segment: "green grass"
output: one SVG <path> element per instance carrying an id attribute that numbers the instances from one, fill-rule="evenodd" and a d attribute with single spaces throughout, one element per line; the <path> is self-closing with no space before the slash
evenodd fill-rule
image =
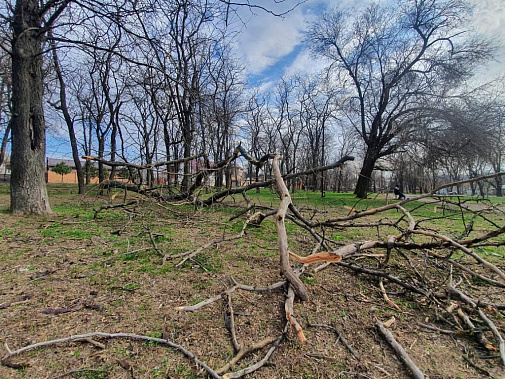
<path id="1" fill-rule="evenodd" d="M 48 184 L 49 199 L 56 199 L 53 209 L 56 214 L 56 218 L 37 230 L 46 242 L 68 239 L 83 240 L 101 239 L 102 255 L 106 257 L 146 247 L 151 245 L 144 223 L 148 225 L 158 247 L 164 254 L 171 255 L 195 249 L 194 236 L 198 235 L 198 247 L 203 241 L 218 240 L 222 235 L 230 236 L 241 232 L 246 214 L 230 222 L 227 220 L 242 211 L 246 206 L 241 196 L 235 196 L 235 200 L 226 199 L 225 203 L 232 203 L 239 206 L 231 207 L 221 204 L 196 210 L 190 205 L 173 207 L 174 212 L 146 204 L 142 208 L 142 216 L 132 216 L 120 209 L 103 210 L 94 218 L 96 209 L 102 204 L 110 202 L 110 196 L 95 196 L 96 186 L 87 187 L 88 193 L 85 197 L 76 195 L 77 187 L 71 184 Z M 194 258 L 197 262 L 187 262 L 182 268 L 202 271 L 221 272 L 224 268 L 224 260 L 231 258 L 247 260 L 249 256 L 268 258 L 278 254 L 270 250 L 277 247 L 277 235 L 274 218 L 268 218 L 257 228 L 248 227 L 245 236 L 233 242 L 233 251 L 213 251 L 211 247 L 200 253 Z M 320 192 L 298 191 L 290 194 L 294 204 L 306 218 L 319 221 L 352 215 L 356 213 L 398 202 L 390 197 L 370 195 L 367 199 L 358 199 L 351 193 L 326 192 L 323 198 Z M 471 212 L 463 215 L 456 211 L 442 208 L 441 204 L 429 204 L 419 201 L 413 201 L 403 205 L 414 217 L 420 228 L 441 230 L 451 238 L 459 238 L 465 231 L 465 227 L 473 223 L 474 235 L 490 229 L 492 225 L 482 217 L 475 217 Z M 325 237 L 339 244 L 344 244 L 397 234 L 401 231 L 393 227 L 381 227 L 380 234 L 373 228 L 325 229 Z M 122 255 L 118 262 L 135 263 L 134 271 L 156 275 L 168 273 L 174 269 L 172 263 L 161 268 L 159 256 L 151 249 L 130 255 Z M 409 220 L 396 208 L 354 222 L 373 222 L 382 221 L 397 222 L 401 230 L 406 230 Z M 268 188 L 260 191 L 252 190 L 247 193 L 249 200 L 256 204 L 274 208 L 279 206 L 279 196 Z M 286 219 L 286 228 L 290 245 L 293 250 L 308 252 L 299 242 L 303 239 L 312 240 L 311 236 L 292 222 Z M 184 213 L 190 219 L 194 214 L 205 219 L 194 224 L 199 230 L 193 235 L 185 235 L 177 224 L 172 222 L 163 223 L 163 219 L 171 220 Z M 505 257 L 505 247 L 489 247 L 482 250 L 483 254 Z M 11 237 L 15 231 L 7 227 L 0 230 L 0 241 Z M 505 198 L 490 197 L 488 201 L 494 204 L 505 203 Z M 464 197 L 465 204 L 482 203 L 473 197 Z M 0 184 L 0 193 L 8 194 L 8 185 Z M 216 224 L 209 228 L 207 217 L 212 218 Z M 123 200 L 120 195 L 114 200 L 119 203 Z M 417 241 L 422 241 L 424 237 L 416 236 Z M 495 220 L 499 225 L 503 220 Z"/>

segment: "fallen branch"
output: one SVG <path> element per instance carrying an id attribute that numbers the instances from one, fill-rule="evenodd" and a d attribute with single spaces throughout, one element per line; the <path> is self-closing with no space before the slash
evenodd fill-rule
<path id="1" fill-rule="evenodd" d="M 420 325 L 421 327 L 432 331 L 437 332 L 442 334 L 453 335 L 457 334 L 459 332 L 457 332 L 450 330 L 441 329 L 433 326 L 421 323 L 419 323 L 419 327 Z"/>
<path id="2" fill-rule="evenodd" d="M 399 343 L 395 339 L 389 331 L 382 322 L 378 322 L 375 324 L 379 332 L 388 343 L 393 349 L 410 371 L 415 379 L 424 379 L 424 375 L 421 370 L 417 367 L 410 357 Z"/>
<path id="3" fill-rule="evenodd" d="M 201 308 L 221 299 L 225 296 L 229 295 L 237 289 L 241 289 L 246 291 L 257 292 L 264 292 L 269 291 L 278 290 L 285 287 L 287 281 L 281 281 L 269 286 L 253 286 L 237 283 L 233 277 L 230 278 L 233 284 L 234 285 L 222 293 L 191 306 L 182 306 L 174 308 L 179 311 L 193 312 Z"/>
<path id="4" fill-rule="evenodd" d="M 232 341 L 235 351 L 235 352 L 240 351 L 242 347 L 239 343 L 237 339 L 235 325 L 234 316 L 234 312 L 232 303 L 231 298 L 231 293 L 227 294 L 228 300 L 228 311 L 229 317 L 228 315 L 229 328 L 228 328 L 232 337 Z M 226 371 L 225 369 L 223 372 Z"/>
<path id="5" fill-rule="evenodd" d="M 120 338 L 154 342 L 166 346 L 173 348 L 179 351 L 206 371 L 213 378 L 220 379 L 219 375 L 211 368 L 203 362 L 198 359 L 194 354 L 180 345 L 165 339 L 127 333 L 112 333 L 95 332 L 87 334 L 74 335 L 64 338 L 41 342 L 29 345 L 14 351 L 7 350 L 9 351 L 1 360 L 2 365 L 8 366 L 10 359 L 23 353 L 29 351 L 48 346 L 77 341 L 90 342 L 87 340 L 96 337 L 108 339 L 122 339 Z"/>
<path id="6" fill-rule="evenodd" d="M 163 166 L 173 165 L 197 159 L 205 155 L 202 153 L 196 155 L 185 158 L 169 161 L 163 161 L 150 164 L 141 165 L 127 162 L 111 161 L 106 160 L 102 158 L 91 156 L 83 156 L 81 157 L 87 161 L 94 161 L 99 162 L 111 167 L 128 167 L 138 169 L 150 169 Z"/>
<path id="7" fill-rule="evenodd" d="M 278 243 L 280 258 L 281 271 L 286 278 L 293 287 L 294 291 L 301 301 L 308 301 L 308 295 L 305 287 L 297 275 L 295 275 L 289 261 L 288 245 L 288 241 L 285 223 L 285 217 L 288 207 L 291 202 L 291 197 L 280 172 L 279 163 L 281 156 L 277 153 L 274 157 L 272 164 L 274 175 L 281 200 L 278 211 L 275 217 L 275 222 L 278 235 Z"/>
<path id="8" fill-rule="evenodd" d="M 301 343 L 303 343 L 307 341 L 302 328 L 296 319 L 294 315 L 294 306 L 293 308 L 294 303 L 295 293 L 292 285 L 290 285 L 288 291 L 285 302 L 285 312 L 286 318 L 295 331 Z"/>
<path id="9" fill-rule="evenodd" d="M 67 313 L 74 312 L 81 309 L 83 305 L 82 301 L 79 300 L 73 307 L 67 308 L 50 308 L 42 310 L 41 313 L 45 314 L 49 314 L 56 315 Z"/>
<path id="10" fill-rule="evenodd" d="M 302 263 L 307 264 L 324 261 L 327 262 L 333 262 L 333 263 L 341 261 L 342 256 L 336 254 L 332 252 L 327 252 L 315 253 L 305 257 L 300 256 L 290 251 L 289 252 L 289 256 L 294 259 Z"/>
<path id="11" fill-rule="evenodd" d="M 268 337 L 260 341 L 249 346 L 245 346 L 240 349 L 233 359 L 224 366 L 216 371 L 217 374 L 221 374 L 227 371 L 231 368 L 241 359 L 246 355 L 253 351 L 258 350 L 276 341 L 277 338 L 273 337 Z"/>
<path id="12" fill-rule="evenodd" d="M 496 350 L 490 343 L 487 339 L 482 332 L 482 331 L 475 327 L 475 326 L 466 313 L 460 308 L 458 308 L 457 313 L 460 318 L 474 336 L 477 341 L 485 348 L 492 351 L 496 351 Z"/>
<path id="13" fill-rule="evenodd" d="M 388 304 L 393 308 L 400 312 L 402 312 L 401 308 L 392 301 L 390 300 L 384 287 L 383 281 L 383 277 L 382 276 L 379 280 L 379 287 L 384 299 L 386 302 Z"/>
<path id="14" fill-rule="evenodd" d="M 102 211 L 103 210 L 114 209 L 121 208 L 125 208 L 131 205 L 138 205 L 138 200 L 134 200 L 127 203 L 118 204 L 110 205 L 105 205 L 101 206 L 98 210 L 93 209 L 95 213 L 94 214 L 93 218 L 96 219 L 98 215 L 98 213 Z"/>
<path id="15" fill-rule="evenodd" d="M 279 345 L 283 338 L 287 330 L 288 324 L 286 322 L 283 333 L 276 339 L 272 346 L 261 360 L 254 364 L 241 370 L 234 372 L 228 373 L 223 376 L 223 379 L 230 379 L 239 378 L 248 374 L 252 373 L 260 368 L 268 362 L 268 360 L 273 353 Z"/>
<path id="16" fill-rule="evenodd" d="M 478 302 L 476 302 L 468 296 L 464 294 L 456 288 L 452 287 L 448 287 L 447 289 L 449 293 L 453 293 L 458 295 L 463 301 L 472 307 L 475 308 L 481 319 L 488 325 L 492 332 L 495 339 L 499 346 L 499 350 L 500 356 L 503 366 L 505 366 L 505 342 L 503 338 L 499 332 L 496 326 L 482 311 L 478 306 Z"/>
<path id="17" fill-rule="evenodd" d="M 453 246 L 464 252 L 465 254 L 469 255 L 484 266 L 495 272 L 497 274 L 505 281 L 505 273 L 495 265 L 487 261 L 481 257 L 477 254 L 476 254 L 466 247 L 459 243 L 446 236 L 436 233 L 428 231 L 420 230 L 412 230 L 411 233 L 415 234 L 419 234 L 439 239 L 449 243 Z"/>
<path id="18" fill-rule="evenodd" d="M 425 291 L 412 285 L 401 280 L 383 271 L 373 270 L 349 264 L 342 262 L 338 262 L 337 265 L 345 267 L 351 269 L 357 272 L 363 273 L 376 276 L 383 277 L 415 293 L 417 293 L 427 297 L 430 295 Z"/>
<path id="19" fill-rule="evenodd" d="M 33 293 L 29 293 L 31 294 L 24 295 L 19 298 L 16 300 L 10 301 L 0 304 L 0 309 L 4 309 L 10 307 L 10 306 L 19 304 L 25 302 L 33 297 Z"/>
<path id="20" fill-rule="evenodd" d="M 239 286 L 233 286 L 222 293 L 191 306 L 181 306 L 174 308 L 178 311 L 191 312 L 193 312 L 203 307 L 213 303 L 223 298 L 223 296 L 229 295 L 231 293 L 235 291 L 238 287 Z"/>

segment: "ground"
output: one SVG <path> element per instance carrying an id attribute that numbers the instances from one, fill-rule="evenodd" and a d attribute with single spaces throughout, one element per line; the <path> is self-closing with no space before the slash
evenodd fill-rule
<path id="1" fill-rule="evenodd" d="M 13 350 L 39 342 L 92 332 L 127 333 L 164 338 L 181 345 L 215 370 L 227 363 L 235 354 L 225 319 L 228 301 L 224 298 L 194 312 L 177 311 L 177 307 L 191 305 L 221 293 L 232 285 L 230 277 L 243 284 L 265 286 L 281 281 L 274 223 L 267 220 L 258 228 L 250 227 L 242 238 L 219 243 L 202 251 L 178 268 L 179 259 L 162 260 L 162 254 L 179 254 L 239 233 L 245 218 L 228 219 L 246 209 L 242 199 L 231 199 L 226 206 L 196 211 L 190 206 L 151 203 L 129 195 L 128 200 L 139 199 L 138 205 L 95 212 L 102 204 L 123 203 L 122 195 L 76 195 L 72 187 L 55 187 L 49 191 L 55 214 L 45 217 L 21 217 L 8 214 L 8 189 L 0 186 L 0 342 Z M 247 377 L 255 378 L 409 378 L 410 374 L 376 330 L 375 322 L 393 321 L 387 327 L 428 378 L 462 378 L 501 377 L 503 370 L 497 352 L 484 350 L 469 333 L 447 335 L 427 330 L 420 323 L 457 331 L 457 323 L 443 307 L 390 283 L 385 283 L 390 297 L 402 310 L 396 310 L 384 301 L 375 277 L 355 273 L 337 264 L 318 272 L 310 271 L 302 277 L 311 297 L 308 303 L 295 302 L 295 314 L 308 340 L 302 344 L 293 331 L 289 331 L 266 365 Z M 38 348 L 12 358 L 12 363 L 30 365 L 22 369 L 0 366 L 0 378 L 188 378 L 205 376 L 194 363 L 177 351 L 154 343 L 123 339 L 108 340 L 95 338 L 103 347 L 86 342 L 72 342 Z M 266 292 L 234 291 L 232 296 L 238 342 L 243 345 L 281 334 L 284 324 L 285 291 L 281 290 Z M 494 304 L 504 304 L 503 288 L 479 286 L 463 275 L 463 282 L 478 298 Z M 313 245 L 309 234 L 300 232 L 288 223 L 288 237 L 293 250 L 310 252 Z M 262 358 L 269 351 L 267 347 L 246 356 L 234 369 L 241 369 Z M 319 324 L 336 327 L 360 358 L 355 358 L 330 328 L 313 326 Z M 496 311 L 491 317 L 502 331 L 505 325 L 503 314 Z M 393 255 L 390 267 L 404 269 Z M 356 239 L 365 238 L 363 230 L 353 230 Z M 263 206 L 277 206 L 273 195 Z M 325 206 L 318 210 L 328 213 L 336 211 Z M 505 260 L 500 258 L 495 263 L 503 269 Z M 490 333 L 487 338 L 497 347 Z M 505 224 L 502 216 L 495 222 Z"/>

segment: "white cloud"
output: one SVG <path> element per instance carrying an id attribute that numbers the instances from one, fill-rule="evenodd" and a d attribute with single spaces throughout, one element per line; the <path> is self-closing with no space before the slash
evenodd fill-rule
<path id="1" fill-rule="evenodd" d="M 501 0 L 488 0 L 482 1 L 483 0 L 477 2 L 474 10 L 474 18 L 473 16 L 474 24 L 478 32 L 494 38 L 501 38 L 502 42 L 505 37 L 505 3 Z"/>
<path id="2" fill-rule="evenodd" d="M 258 78 L 266 74 L 265 80 L 270 81 L 275 80 L 271 75 L 275 73 L 281 74 L 308 73 L 318 71 L 323 67 L 325 62 L 319 58 L 313 58 L 308 50 L 300 47 L 303 39 L 303 31 L 309 22 L 326 8 L 330 8 L 336 5 L 340 7 L 359 7 L 369 2 L 369 0 L 342 0 L 337 4 L 331 0 L 309 0 L 283 17 L 277 17 L 262 11 L 251 12 L 244 9 L 241 15 L 245 24 L 244 31 L 238 35 L 236 46 L 238 54 L 242 57 L 247 75 L 252 75 Z M 505 74 L 505 0 L 472 0 L 476 4 L 472 21 L 472 30 L 491 38 L 501 44 L 494 61 L 481 70 L 486 73 L 482 80 Z M 291 60 L 285 58 L 298 47 L 299 53 Z M 392 0 L 382 0 L 387 2 Z"/>
<path id="3" fill-rule="evenodd" d="M 283 57 L 291 53 L 301 41 L 301 33 L 305 25 L 302 10 L 297 8 L 283 18 L 273 16 L 264 12 L 258 13 L 247 21 L 246 29 L 237 37 L 237 48 L 238 52 L 244 59 L 244 63 L 248 72 L 252 74 L 259 74 L 263 71 L 277 62 Z"/>
<path id="4" fill-rule="evenodd" d="M 311 68 L 315 66 L 319 69 L 321 65 L 319 60 L 314 60 L 309 57 L 309 53 L 301 48 L 300 53 L 293 63 L 281 60 L 293 52 L 296 48 L 302 44 L 303 33 L 308 23 L 321 13 L 325 9 L 337 5 L 331 0 L 308 0 L 282 17 L 276 17 L 266 12 L 257 10 L 253 12 L 246 8 L 240 9 L 239 14 L 245 23 L 244 30 L 237 37 L 235 42 L 236 51 L 242 58 L 247 74 L 251 75 L 260 76 L 268 70 L 286 64 L 291 67 L 285 67 L 277 71 L 281 73 L 285 70 L 292 72 L 297 69 L 303 72 L 307 70 L 313 72 Z M 295 0 L 284 2 L 277 2 L 277 7 L 283 5 L 285 9 L 275 8 L 275 3 L 271 2 L 267 8 L 280 13 L 286 10 L 287 5 L 292 6 Z M 353 7 L 369 0 L 341 0 L 338 6 Z"/>
<path id="5" fill-rule="evenodd" d="M 285 74 L 289 76 L 297 74 L 303 75 L 310 74 L 322 71 L 326 67 L 328 62 L 324 61 L 326 60 L 319 57 L 319 58 L 314 57 L 308 49 L 302 49 L 290 66 L 285 69 Z"/>
<path id="6" fill-rule="evenodd" d="M 491 39 L 498 45 L 495 54 L 494 60 L 490 62 L 480 69 L 476 79 L 479 82 L 487 82 L 495 78 L 505 75 L 505 2 L 502 0 L 474 0 L 475 4 L 474 12 L 472 20 L 472 24 L 474 31 L 483 36 Z"/>

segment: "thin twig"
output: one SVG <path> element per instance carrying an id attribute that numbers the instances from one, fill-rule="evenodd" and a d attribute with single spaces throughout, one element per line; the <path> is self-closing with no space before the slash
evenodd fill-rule
<path id="1" fill-rule="evenodd" d="M 348 342 L 347 340 L 340 332 L 336 327 L 328 325 L 322 324 L 308 324 L 309 327 L 320 327 L 329 329 L 333 331 L 334 331 L 337 336 L 337 337 L 342 343 L 359 362 L 360 358 L 359 356 L 356 352 Z"/>

